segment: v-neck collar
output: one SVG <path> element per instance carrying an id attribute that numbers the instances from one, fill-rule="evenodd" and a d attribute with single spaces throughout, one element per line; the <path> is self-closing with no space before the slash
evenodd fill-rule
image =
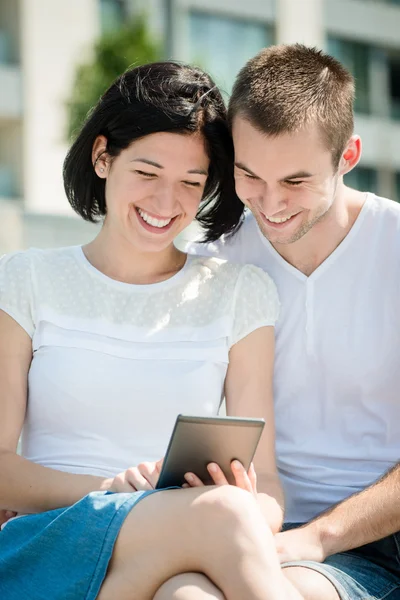
<path id="1" fill-rule="evenodd" d="M 257 224 L 256 227 L 259 235 L 263 243 L 274 258 L 278 262 L 288 271 L 292 273 L 294 276 L 303 281 L 312 281 L 316 279 L 328 269 L 331 264 L 337 260 L 339 256 L 343 253 L 350 244 L 360 229 L 367 213 L 369 210 L 372 203 L 373 195 L 367 191 L 365 201 L 353 225 L 348 233 L 342 241 L 328 257 L 308 276 L 285 260 L 268 240 L 266 239 Z"/>

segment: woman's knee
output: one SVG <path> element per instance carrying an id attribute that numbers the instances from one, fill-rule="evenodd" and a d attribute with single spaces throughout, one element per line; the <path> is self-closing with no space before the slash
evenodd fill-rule
<path id="1" fill-rule="evenodd" d="M 199 496 L 193 504 L 198 506 L 198 511 L 202 517 L 202 521 L 210 526 L 212 530 L 228 530 L 232 532 L 236 530 L 248 529 L 261 521 L 264 523 L 257 501 L 250 493 L 234 486 L 228 486 L 211 487 L 208 493 Z"/>

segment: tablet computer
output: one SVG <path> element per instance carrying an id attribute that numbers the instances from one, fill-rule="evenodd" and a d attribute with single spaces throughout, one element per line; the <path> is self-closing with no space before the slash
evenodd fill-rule
<path id="1" fill-rule="evenodd" d="M 206 466 L 211 462 L 217 463 L 223 471 L 229 483 L 235 483 L 230 464 L 235 459 L 239 460 L 247 471 L 252 461 L 265 424 L 263 419 L 242 418 L 234 417 L 201 417 L 178 415 L 168 447 L 156 489 L 175 486 L 180 486 L 185 482 L 184 475 L 189 472 L 193 472 L 207 485 L 214 484 Z"/>

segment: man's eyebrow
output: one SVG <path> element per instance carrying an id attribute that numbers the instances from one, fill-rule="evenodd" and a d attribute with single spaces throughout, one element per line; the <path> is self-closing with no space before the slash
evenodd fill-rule
<path id="1" fill-rule="evenodd" d="M 131 161 L 132 162 L 141 162 L 155 167 L 161 169 L 165 168 L 164 167 L 158 163 L 148 159 L 140 157 L 141 158 L 136 158 Z M 208 172 L 202 169 L 192 169 L 187 171 L 190 174 L 198 174 L 206 176 L 208 176 Z"/>
<path id="2" fill-rule="evenodd" d="M 258 176 L 242 163 L 240 162 L 235 162 L 235 166 L 240 169 L 245 171 L 251 175 L 255 177 L 259 178 Z"/>
<path id="3" fill-rule="evenodd" d="M 306 171 L 300 171 L 293 174 L 287 176 L 282 179 L 282 181 L 296 179 L 302 179 L 309 178 L 313 176 L 313 174 Z"/>

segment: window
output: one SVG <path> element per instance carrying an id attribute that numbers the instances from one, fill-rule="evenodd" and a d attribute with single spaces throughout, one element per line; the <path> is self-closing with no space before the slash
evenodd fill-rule
<path id="1" fill-rule="evenodd" d="M 0 197 L 8 198 L 12 198 L 17 196 L 16 183 L 14 175 L 12 168 L 8 165 L 0 163 Z"/>
<path id="2" fill-rule="evenodd" d="M 370 86 L 369 67 L 370 56 L 369 55 L 369 47 L 365 44 L 357 42 L 352 42 L 331 37 L 328 40 L 328 53 L 338 59 L 354 76 L 356 85 L 356 91 L 355 110 L 360 113 L 366 114 L 370 114 L 370 99 L 369 90 Z"/>
<path id="3" fill-rule="evenodd" d="M 400 202 L 400 172 L 397 172 L 395 175 L 395 189 L 396 195 L 395 200 L 397 200 L 397 202 Z"/>
<path id="4" fill-rule="evenodd" d="M 390 105 L 390 109 L 392 119 L 400 120 L 400 55 L 389 55 L 388 58 L 389 81 Z"/>
<path id="5" fill-rule="evenodd" d="M 11 46 L 8 32 L 0 28 L 0 63 L 6 64 L 11 62 Z"/>
<path id="6" fill-rule="evenodd" d="M 102 31 L 107 32 L 112 31 L 119 28 L 123 23 L 125 19 L 126 15 L 126 9 L 125 0 L 100 0 L 100 14 Z"/>
<path id="7" fill-rule="evenodd" d="M 378 193 L 377 171 L 371 168 L 359 166 L 357 167 L 344 176 L 344 183 L 348 186 L 356 189 L 360 191 L 366 191 L 374 193 Z"/>
<path id="8" fill-rule="evenodd" d="M 255 55 L 260 49 L 273 43 L 273 37 L 271 29 L 264 23 L 257 21 L 245 21 L 204 12 L 192 11 L 189 16 L 189 27 L 190 49 L 189 61 L 197 64 L 209 72 L 223 91 L 230 93 L 235 77 L 240 69 L 248 59 Z"/>

